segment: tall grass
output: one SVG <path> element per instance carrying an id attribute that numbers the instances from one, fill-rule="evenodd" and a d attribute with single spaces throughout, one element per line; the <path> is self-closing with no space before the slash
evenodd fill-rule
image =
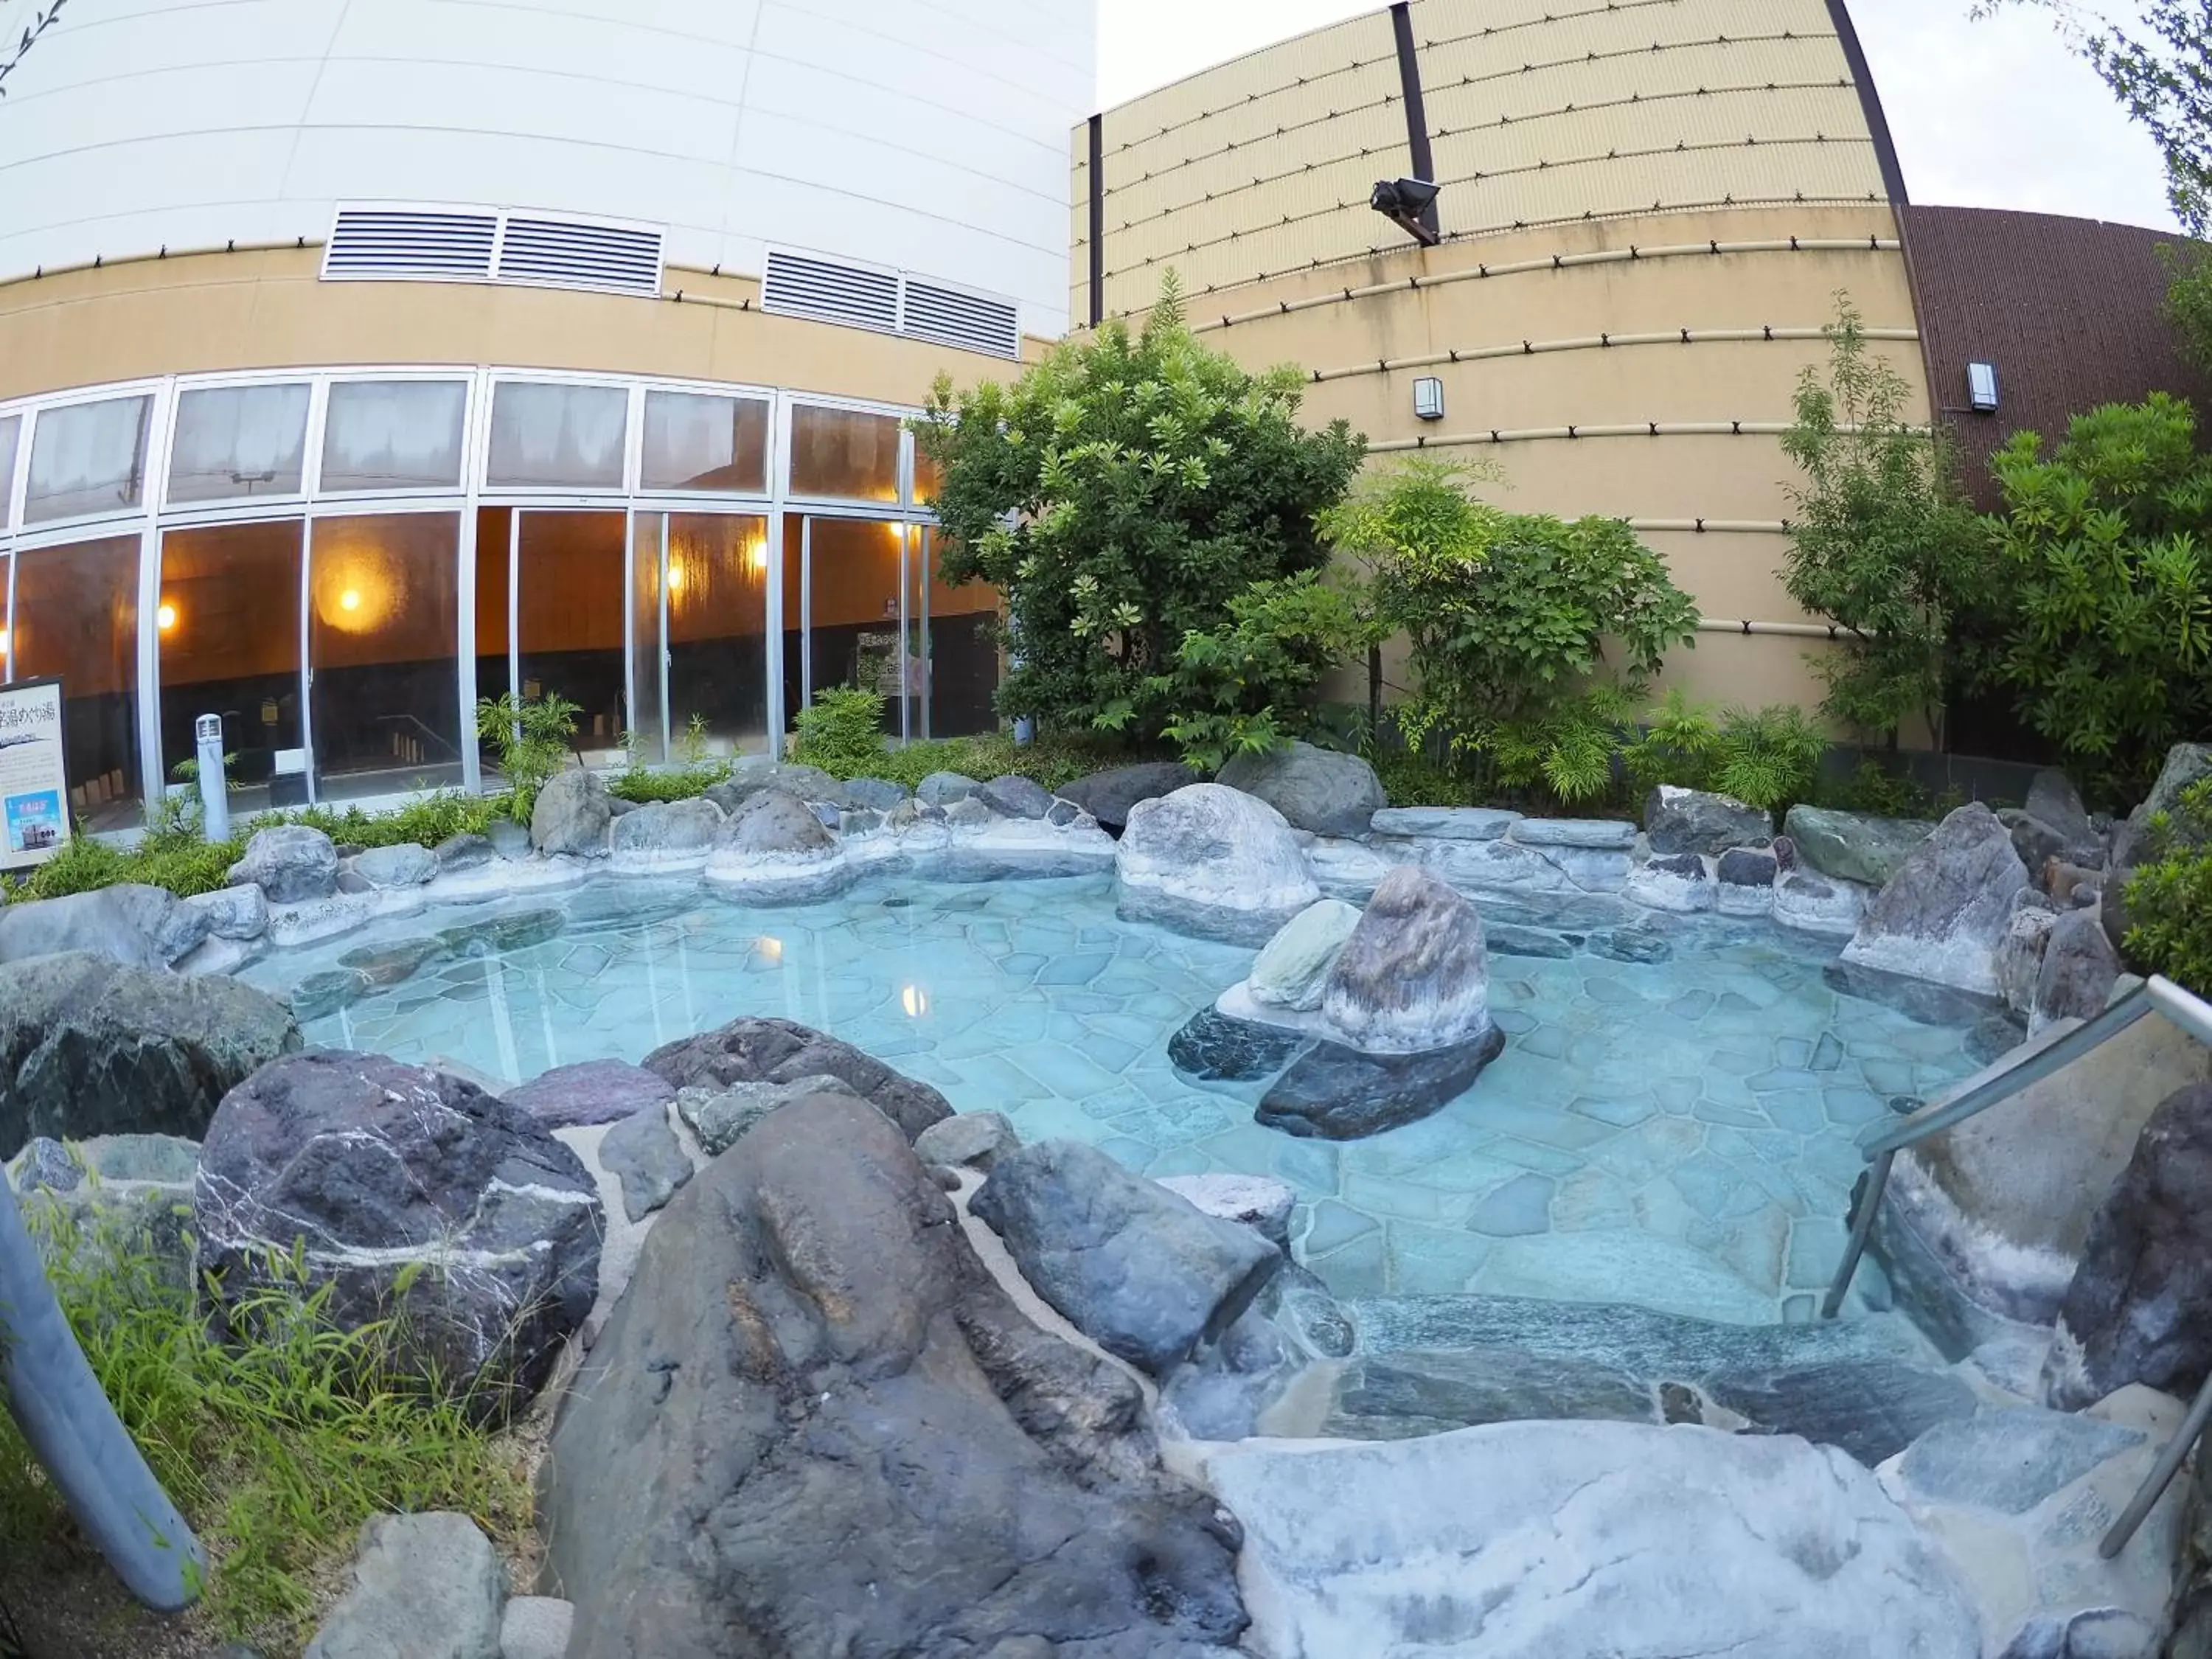
<path id="1" fill-rule="evenodd" d="M 407 1377 L 399 1363 L 401 1332 L 389 1321 L 342 1333 L 325 1319 L 330 1286 L 312 1287 L 301 1258 L 273 1257 L 270 1287 L 234 1304 L 228 1334 L 210 1328 L 176 1262 L 161 1258 L 143 1225 L 112 1212 L 89 1226 L 58 1203 L 33 1201 L 24 1206 L 58 1297 L 96 1376 L 154 1471 L 206 1544 L 214 1565 L 205 1607 L 224 1638 L 254 1642 L 272 1653 L 299 1651 L 317 1604 L 316 1583 L 349 1553 L 361 1522 L 376 1513 L 441 1510 L 470 1513 L 495 1538 L 519 1538 L 531 1524 L 527 1475 L 516 1443 L 471 1423 L 467 1405 Z M 0 1413 L 0 1554 L 21 1559 L 61 1547 L 69 1531 L 61 1504 L 8 1418 Z"/>

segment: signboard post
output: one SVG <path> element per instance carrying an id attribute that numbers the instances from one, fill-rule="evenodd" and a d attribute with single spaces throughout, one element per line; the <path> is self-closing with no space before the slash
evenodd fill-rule
<path id="1" fill-rule="evenodd" d="M 27 871 L 58 855 L 70 843 L 72 830 L 67 809 L 68 792 L 63 734 L 63 696 L 60 679 L 48 678 L 0 685 L 0 872 Z"/>

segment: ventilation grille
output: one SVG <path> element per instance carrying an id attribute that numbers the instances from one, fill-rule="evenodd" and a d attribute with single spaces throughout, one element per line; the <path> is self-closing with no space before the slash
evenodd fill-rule
<path id="1" fill-rule="evenodd" d="M 426 208 L 341 207 L 325 250 L 325 280 L 398 280 L 495 283 L 657 295 L 662 284 L 663 234 L 659 229 L 494 211 Z"/>
<path id="2" fill-rule="evenodd" d="M 1018 356 L 1019 343 L 1018 310 L 1012 303 L 908 279 L 906 284 L 902 331 L 923 339 L 970 350 L 1009 357 Z"/>
<path id="3" fill-rule="evenodd" d="M 763 310 L 907 336 L 963 349 L 1011 358 L 1019 356 L 1018 309 L 1012 301 L 945 288 L 905 274 L 842 264 L 812 256 L 774 250 L 768 254 L 762 299 Z"/>

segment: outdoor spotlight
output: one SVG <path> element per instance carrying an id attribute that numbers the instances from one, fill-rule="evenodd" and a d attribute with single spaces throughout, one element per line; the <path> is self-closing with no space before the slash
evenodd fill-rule
<path id="1" fill-rule="evenodd" d="M 1441 189 L 1437 184 L 1413 179 L 1403 178 L 1376 182 L 1370 195 L 1370 206 L 1413 236 L 1424 246 L 1434 246 L 1440 241 L 1440 235 L 1434 223 L 1434 204 Z"/>
<path id="2" fill-rule="evenodd" d="M 1992 363 L 1976 362 L 1968 363 L 1969 404 L 1974 412 L 1987 414 L 1996 412 L 2000 406 L 1997 370 Z"/>

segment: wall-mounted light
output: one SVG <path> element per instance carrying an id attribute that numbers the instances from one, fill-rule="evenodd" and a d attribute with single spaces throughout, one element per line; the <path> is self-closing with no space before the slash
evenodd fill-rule
<path id="1" fill-rule="evenodd" d="M 1402 178 L 1376 182 L 1370 195 L 1370 206 L 1398 225 L 1424 246 L 1435 246 L 1441 236 L 1428 222 L 1428 216 L 1439 193 L 1439 185 L 1425 180 Z"/>
<path id="2" fill-rule="evenodd" d="M 163 601 L 158 607 L 156 619 L 159 630 L 165 633 L 173 631 L 178 624 L 179 612 L 175 604 Z"/>
<path id="3" fill-rule="evenodd" d="M 1440 378 L 1423 375 L 1413 381 L 1413 404 L 1415 416 L 1422 421 L 1437 421 L 1443 418 L 1445 411 L 1443 386 Z"/>
<path id="4" fill-rule="evenodd" d="M 362 603 L 362 597 L 358 589 L 349 587 L 344 590 L 340 596 L 339 603 L 342 610 L 348 612 L 358 611 Z"/>
<path id="5" fill-rule="evenodd" d="M 1995 364 L 1977 362 L 1967 364 L 1967 374 L 1970 406 L 1976 413 L 1996 413 L 2001 406 L 1997 372 Z"/>

